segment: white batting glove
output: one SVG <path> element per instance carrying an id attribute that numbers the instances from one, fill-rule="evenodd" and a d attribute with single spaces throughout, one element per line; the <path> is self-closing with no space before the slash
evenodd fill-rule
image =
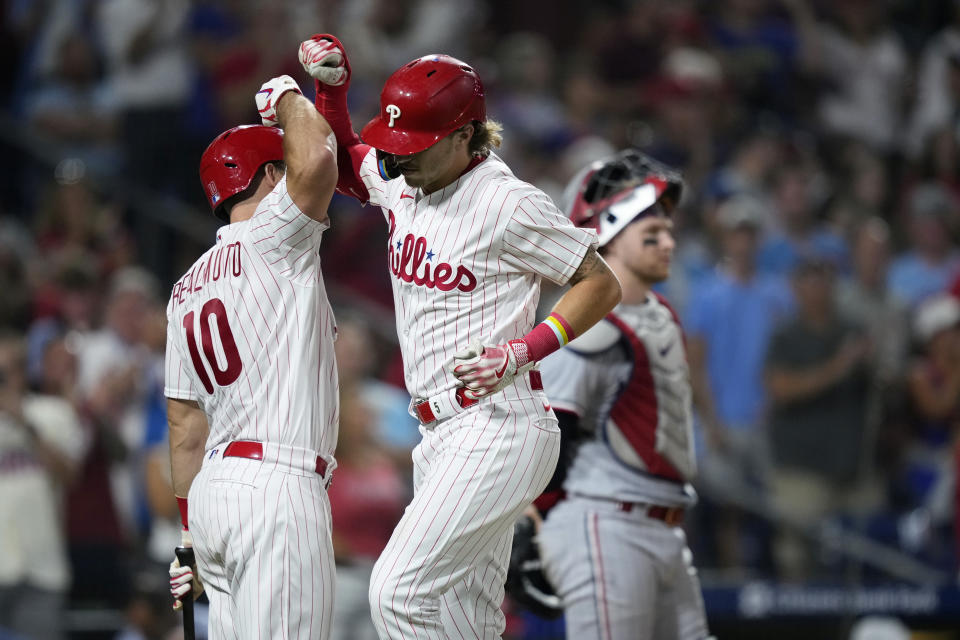
<path id="1" fill-rule="evenodd" d="M 170 586 L 170 592 L 174 599 L 173 610 L 180 610 L 182 606 L 182 598 L 192 591 L 194 601 L 198 598 L 205 588 L 190 566 L 182 567 L 176 556 L 169 566 Z M 192 547 L 192 537 L 189 531 L 181 530 L 181 545 L 185 547 Z"/>
<path id="2" fill-rule="evenodd" d="M 274 126 L 278 125 L 276 106 L 285 93 L 291 91 L 303 95 L 295 80 L 286 74 L 271 79 L 262 85 L 260 90 L 255 97 L 257 107 L 264 125 L 269 126 Z"/>
<path id="3" fill-rule="evenodd" d="M 473 343 L 466 349 L 455 354 L 451 373 L 466 387 L 464 394 L 469 399 L 478 399 L 499 391 L 513 382 L 514 378 L 525 373 L 534 367 L 535 363 L 529 360 L 527 343 L 522 340 L 512 340 L 505 344 L 494 346 Z"/>
<path id="4" fill-rule="evenodd" d="M 349 78 L 349 71 L 344 53 L 336 43 L 318 36 L 314 37 L 301 43 L 298 56 L 301 64 L 308 74 L 323 84 L 331 86 L 340 86 L 346 83 Z"/>

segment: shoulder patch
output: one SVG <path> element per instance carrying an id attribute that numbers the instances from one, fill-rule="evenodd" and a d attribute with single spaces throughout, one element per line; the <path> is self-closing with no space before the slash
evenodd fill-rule
<path id="1" fill-rule="evenodd" d="M 606 319 L 602 319 L 583 334 L 569 343 L 566 348 L 571 349 L 576 352 L 585 355 L 597 354 L 608 350 L 619 342 L 622 333 L 617 327 Z"/>

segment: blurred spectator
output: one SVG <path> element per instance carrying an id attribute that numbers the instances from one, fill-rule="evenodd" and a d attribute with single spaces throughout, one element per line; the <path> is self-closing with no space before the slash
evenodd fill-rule
<path id="1" fill-rule="evenodd" d="M 846 146 L 835 182 L 839 191 L 828 208 L 826 216 L 829 225 L 840 235 L 853 245 L 859 227 L 870 219 L 884 214 L 891 194 L 889 171 L 881 159 L 861 145 L 853 144 Z"/>
<path id="2" fill-rule="evenodd" d="M 128 579 L 128 545 L 136 539 L 138 506 L 145 424 L 145 404 L 151 375 L 155 370 L 156 357 L 144 343 L 151 311 L 157 304 L 157 284 L 151 275 L 142 269 L 129 268 L 117 272 L 111 279 L 102 328 L 85 336 L 78 343 L 78 364 L 77 396 L 91 429 L 92 446 L 83 468 L 83 473 L 69 499 L 69 520 L 72 558 L 78 578 L 85 581 L 77 593 L 87 598 L 119 604 L 125 596 Z"/>
<path id="3" fill-rule="evenodd" d="M 908 70 L 908 57 L 901 40 L 886 18 L 886 5 L 872 0 L 840 0 L 829 4 L 831 23 L 816 22 L 809 13 L 802 10 L 805 3 L 800 0 L 789 0 L 788 4 L 802 34 L 804 59 L 808 70 L 814 72 L 821 81 L 821 93 L 817 110 L 820 124 L 827 135 L 860 141 L 877 151 L 886 154 L 896 151 L 900 143 L 900 130 Z"/>
<path id="4" fill-rule="evenodd" d="M 374 438 L 406 470 L 412 465 L 411 451 L 420 440 L 419 423 L 408 412 L 410 397 L 405 391 L 385 382 L 372 374 L 379 368 L 379 373 L 384 374 L 383 355 L 378 348 L 372 332 L 363 320 L 344 312 L 338 320 L 335 350 L 338 368 L 340 388 L 358 395 L 366 410 L 370 412 L 375 432 Z"/>
<path id="5" fill-rule="evenodd" d="M 913 158 L 920 157 L 924 149 L 933 144 L 932 138 L 945 130 L 952 136 L 957 124 L 957 108 L 960 95 L 960 8 L 956 3 L 952 3 L 953 22 L 944 26 L 925 46 L 917 70 L 917 90 L 907 136 L 905 141 L 907 153 Z"/>
<path id="6" fill-rule="evenodd" d="M 0 221 L 0 290 L 4 291 L 0 299 L 0 327 L 25 329 L 29 319 L 31 296 L 28 265 L 33 253 L 33 241 L 20 226 L 8 218 Z"/>
<path id="7" fill-rule="evenodd" d="M 851 276 L 837 283 L 837 303 L 840 314 L 865 329 L 873 346 L 870 357 L 872 376 L 883 388 L 892 384 L 903 372 L 909 345 L 909 334 L 907 309 L 904 303 L 893 295 L 886 284 L 891 251 L 890 231 L 887 224 L 879 218 L 872 218 L 859 225 L 854 235 L 853 256 L 853 267 Z"/>
<path id="8" fill-rule="evenodd" d="M 830 264 L 815 258 L 798 264 L 792 277 L 797 304 L 797 317 L 778 328 L 771 340 L 766 362 L 766 380 L 771 400 L 769 428 L 773 466 L 771 481 L 772 501 L 803 526 L 812 527 L 820 523 L 824 517 L 855 509 L 866 510 L 872 506 L 859 485 L 867 409 L 869 339 L 863 331 L 838 314 L 834 307 L 833 274 Z M 781 578 L 796 580 L 809 576 L 811 558 L 799 536 L 786 528 L 779 533 L 774 552 Z"/>
<path id="9" fill-rule="evenodd" d="M 789 276 L 801 256 L 811 255 L 828 259 L 840 272 L 846 272 L 849 266 L 849 250 L 843 238 L 824 225 L 817 222 L 814 207 L 814 177 L 808 168 L 794 164 L 779 168 L 775 180 L 774 194 L 776 217 L 774 227 L 762 244 L 758 258 L 758 267 L 761 272 L 783 276 Z"/>
<path id="10" fill-rule="evenodd" d="M 528 32 L 516 32 L 503 39 L 498 48 L 498 64 L 500 71 L 500 85 L 497 96 L 490 106 L 490 113 L 517 137 L 513 144 L 556 149 L 562 147 L 570 137 L 562 105 L 553 91 L 557 83 L 555 64 L 558 58 L 557 54 L 544 36 Z"/>
<path id="11" fill-rule="evenodd" d="M 333 543 L 337 566 L 332 640 L 376 640 L 377 634 L 370 617 L 368 591 L 373 564 L 387 544 L 409 498 L 406 486 L 390 456 L 377 441 L 374 414 L 365 406 L 362 396 L 349 387 L 342 388 L 340 410 L 340 430 L 336 452 L 335 482 L 328 489 L 333 521 Z"/>
<path id="12" fill-rule="evenodd" d="M 109 429 L 118 440 L 124 464 L 115 465 L 111 473 L 115 498 L 128 533 L 136 530 L 136 494 L 138 465 L 145 432 L 145 407 L 155 381 L 162 378 L 162 351 L 151 350 L 147 340 L 152 321 L 159 306 L 158 286 L 152 275 L 139 268 L 127 268 L 116 273 L 111 280 L 102 328 L 86 337 L 81 343 L 79 354 L 78 390 L 102 428 Z"/>
<path id="13" fill-rule="evenodd" d="M 164 370 L 167 321 L 165 310 L 160 304 L 150 307 L 145 323 L 143 342 L 151 354 L 145 372 L 145 396 L 143 408 L 143 440 L 141 445 L 142 465 L 142 493 L 138 501 L 138 527 L 146 539 L 147 556 L 152 560 L 165 566 L 169 562 L 170 551 L 180 543 L 181 521 L 173 490 L 171 472 L 167 414 L 166 410 L 167 402 L 164 392 Z"/>
<path id="14" fill-rule="evenodd" d="M 793 25 L 771 12 L 773 3 L 768 0 L 722 0 L 716 3 L 715 13 L 708 23 L 709 37 L 723 66 L 725 74 L 738 94 L 754 110 L 775 109 L 789 114 L 801 105 L 796 100 L 795 68 L 798 56 L 799 43 Z"/>
<path id="15" fill-rule="evenodd" d="M 98 320 L 100 299 L 94 267 L 86 260 L 76 260 L 61 267 L 47 287 L 41 287 L 35 293 L 35 312 L 37 319 L 31 324 L 27 335 L 28 353 L 28 370 L 32 384 L 39 384 L 44 371 L 46 354 L 50 341 L 59 338 L 73 341 L 67 348 L 75 348 L 80 336 L 93 329 Z M 64 397 L 73 398 L 75 375 L 74 369 L 74 379 L 70 381 L 69 391 L 64 387 Z"/>
<path id="16" fill-rule="evenodd" d="M 6 333 L 0 336 L 0 523 L 0 625 L 39 640 L 64 638 L 63 615 L 70 582 L 70 573 L 65 550 L 61 509 L 63 488 L 72 480 L 84 448 L 82 431 L 73 408 L 60 397 L 30 394 L 27 387 L 25 349 L 22 336 Z"/>
<path id="17" fill-rule="evenodd" d="M 117 203 L 102 199 L 94 192 L 90 183 L 85 180 L 62 179 L 49 185 L 33 221 L 37 247 L 43 253 L 49 265 L 56 269 L 77 262 L 92 261 L 96 277 L 106 279 L 115 269 L 128 265 L 134 258 L 135 249 L 129 232 L 123 227 Z"/>
<path id="18" fill-rule="evenodd" d="M 195 180 L 192 163 L 172 160 L 180 157 L 185 144 L 182 124 L 192 77 L 192 66 L 188 53 L 185 28 L 189 7 L 188 0 L 101 0 L 96 9 L 97 31 L 102 39 L 106 60 L 107 80 L 116 100 L 121 120 L 125 178 L 153 188 L 185 191 Z"/>
<path id="19" fill-rule="evenodd" d="M 56 150 L 61 158 L 77 157 L 95 173 L 105 175 L 116 175 L 120 168 L 117 141 L 117 106 L 115 96 L 108 85 L 101 79 L 96 53 L 91 42 L 82 33 L 72 32 L 64 35 L 58 47 L 57 63 L 52 72 L 28 97 L 25 112 L 27 121 L 37 128 L 57 146 Z"/>
<path id="20" fill-rule="evenodd" d="M 298 76 L 304 74 L 294 54 L 301 39 L 293 34 L 294 28 L 305 37 L 311 34 L 300 25 L 291 24 L 290 13 L 294 5 L 290 3 L 247 3 L 230 6 L 216 3 L 204 3 L 193 8 L 190 21 L 191 45 L 198 54 L 199 67 L 196 71 L 203 76 L 195 85 L 189 112 L 192 118 L 187 128 L 201 146 L 225 127 L 260 121 L 252 97 L 266 78 L 282 75 Z M 198 158 L 203 147 L 198 145 L 195 150 Z M 213 113 L 203 114 L 205 109 L 212 109 Z M 202 114 L 208 116 L 207 122 L 201 119 Z"/>
<path id="21" fill-rule="evenodd" d="M 717 159 L 717 144 L 718 122 L 723 104 L 721 91 L 723 80 L 720 64 L 709 52 L 691 47 L 673 49 L 664 59 L 660 75 L 642 88 L 653 110 L 652 129 L 649 134 L 651 139 L 626 140 L 627 145 L 642 143 L 649 148 L 647 152 L 671 165 L 681 167 L 685 182 L 695 191 L 699 191 Z"/>
<path id="22" fill-rule="evenodd" d="M 760 434 L 765 398 L 762 375 L 768 340 L 776 324 L 790 309 L 789 297 L 778 278 L 756 273 L 756 259 L 758 238 L 763 212 L 755 201 L 747 197 L 738 197 L 725 202 L 717 212 L 717 223 L 721 231 L 722 260 L 715 273 L 704 280 L 691 295 L 685 323 L 688 335 L 688 351 L 695 406 L 709 446 L 701 461 L 700 482 L 706 492 L 726 498 L 738 496 L 745 482 L 763 482 L 767 467 L 766 454 Z M 728 520 L 719 527 L 721 563 L 726 566 L 742 565 L 743 560 L 738 528 L 731 513 Z"/>
<path id="23" fill-rule="evenodd" d="M 916 186 L 909 197 L 907 224 L 910 244 L 908 251 L 895 259 L 890 268 L 888 285 L 892 293 L 912 307 L 929 295 L 947 290 L 960 266 L 960 252 L 952 242 L 950 222 L 958 212 L 956 204 L 944 188 L 937 184 L 927 183 Z"/>
<path id="24" fill-rule="evenodd" d="M 736 195 L 746 195 L 762 202 L 767 201 L 769 187 L 777 166 L 781 163 L 783 154 L 779 137 L 775 131 L 766 129 L 753 132 L 740 141 L 734 150 L 729 161 L 713 172 L 706 185 L 703 194 L 707 204 L 717 203 Z M 764 227 L 772 225 L 772 221 L 766 221 Z"/>
<path id="25" fill-rule="evenodd" d="M 929 298 L 919 305 L 913 318 L 913 331 L 915 339 L 921 350 L 919 357 L 911 363 L 907 373 L 907 387 L 911 416 L 911 438 L 903 453 L 903 474 L 911 502 L 936 521 L 942 522 L 949 518 L 953 503 L 949 488 L 953 481 L 953 444 L 960 425 L 960 303 L 952 296 L 943 294 Z"/>
<path id="26" fill-rule="evenodd" d="M 475 26 L 484 23 L 484 6 L 474 0 L 465 0 L 455 3 L 444 0 L 356 0 L 342 3 L 338 22 L 341 26 L 339 36 L 349 50 L 354 79 L 368 78 L 370 83 L 378 87 L 395 68 L 398 60 L 410 60 L 432 53 L 445 53 L 461 59 L 470 59 L 469 37 Z"/>

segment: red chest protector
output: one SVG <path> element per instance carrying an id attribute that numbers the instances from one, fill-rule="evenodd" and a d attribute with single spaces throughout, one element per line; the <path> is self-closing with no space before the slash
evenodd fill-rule
<path id="1" fill-rule="evenodd" d="M 671 481 L 682 482 L 684 478 L 671 463 L 656 451 L 656 441 L 659 416 L 657 396 L 647 349 L 631 327 L 612 312 L 605 318 L 620 330 L 623 344 L 627 346 L 633 366 L 630 377 L 613 403 L 607 423 L 603 426 L 605 439 L 617 457 L 629 465 L 635 465 L 617 454 L 617 447 L 612 443 L 613 438 L 627 440 L 646 467 L 645 472 Z"/>

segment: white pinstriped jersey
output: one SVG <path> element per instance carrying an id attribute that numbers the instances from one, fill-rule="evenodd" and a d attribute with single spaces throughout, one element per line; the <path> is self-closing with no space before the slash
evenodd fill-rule
<path id="1" fill-rule="evenodd" d="M 302 213 L 288 196 L 285 178 L 262 200 L 251 219 L 221 227 L 216 245 L 203 254 L 175 285 L 167 308 L 168 324 L 165 394 L 168 398 L 196 400 L 207 414 L 210 430 L 206 448 L 234 440 L 255 440 L 314 450 L 324 456 L 333 454 L 337 438 L 338 410 L 338 384 L 334 356 L 335 322 L 323 283 L 318 252 L 321 236 L 330 223 L 316 221 Z"/>
<path id="2" fill-rule="evenodd" d="M 494 345 L 524 336 L 533 326 L 542 276 L 562 286 L 575 272 L 589 248 L 597 243 L 595 231 L 575 228 L 543 192 L 517 178 L 494 153 L 446 187 L 428 195 L 408 185 L 401 177 L 387 182 L 380 175 L 372 148 L 359 169 L 372 203 L 381 206 L 390 226 L 388 260 L 394 295 L 396 319 L 404 363 L 406 386 L 413 397 L 427 398 L 455 386 L 456 382 L 448 369 L 455 353 L 477 340 Z M 529 383 L 526 378 L 503 390 L 504 400 L 530 396 Z"/>

